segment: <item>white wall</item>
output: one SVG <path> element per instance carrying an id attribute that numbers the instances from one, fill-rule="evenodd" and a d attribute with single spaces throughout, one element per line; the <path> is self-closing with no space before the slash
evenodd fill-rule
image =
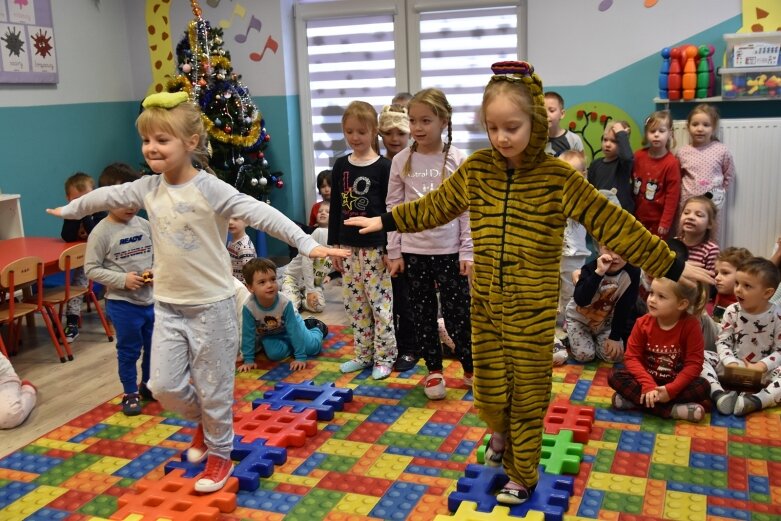
<path id="1" fill-rule="evenodd" d="M 528 42 L 529 60 L 549 85 L 565 86 L 584 85 L 608 75 L 637 61 L 741 13 L 741 0 L 663 0 L 646 9 L 641 0 L 617 0 L 604 12 L 598 10 L 599 0 L 528 0 Z"/>
<path id="2" fill-rule="evenodd" d="M 210 22 L 213 27 L 218 27 L 221 20 L 231 21 L 231 27 L 224 29 L 223 48 L 229 51 L 234 71 L 242 76 L 242 81 L 249 89 L 252 96 L 286 95 L 284 55 L 295 57 L 292 38 L 288 41 L 288 29 L 283 27 L 282 8 L 290 13 L 289 0 L 238 1 L 220 2 L 213 8 L 205 1 L 198 2 L 202 9 L 202 17 Z M 141 99 L 146 95 L 152 79 L 145 15 L 146 1 L 126 2 L 125 18 L 129 36 L 128 45 L 131 59 L 133 99 Z M 169 31 L 174 55 L 173 64 L 164 71 L 172 75 L 178 73 L 174 69 L 176 63 L 175 48 L 184 35 L 190 21 L 194 19 L 189 1 L 177 1 L 170 2 L 170 16 Z M 261 53 L 269 35 L 280 44 L 276 54 L 267 50 L 259 63 L 248 58 L 251 52 Z M 261 22 L 261 29 L 246 32 L 253 15 Z M 246 11 L 243 17 L 233 14 L 238 5 Z M 244 43 L 235 40 L 236 35 L 248 35 Z"/>
<path id="3" fill-rule="evenodd" d="M 122 0 L 100 0 L 98 7 L 93 0 L 51 0 L 59 78 L 59 84 L 0 84 L 0 106 L 9 107 L 123 101 L 133 99 L 129 61 L 128 32 L 124 16 L 126 2 Z"/>

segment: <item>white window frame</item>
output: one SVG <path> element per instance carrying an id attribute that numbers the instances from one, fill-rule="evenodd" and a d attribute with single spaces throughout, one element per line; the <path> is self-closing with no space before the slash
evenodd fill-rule
<path id="1" fill-rule="evenodd" d="M 420 48 L 420 13 L 425 12 L 491 7 L 515 6 L 517 10 L 518 44 L 517 52 L 519 57 L 527 57 L 527 0 L 385 0 L 381 2 L 354 0 L 335 0 L 315 3 L 296 3 L 293 7 L 295 22 L 295 35 L 301 128 L 304 198 L 307 209 L 316 202 L 317 195 L 311 188 L 315 186 L 316 177 L 313 157 L 314 143 L 311 123 L 312 119 L 311 100 L 308 67 L 307 22 L 311 20 L 379 15 L 394 15 L 394 59 L 397 65 L 395 71 L 396 91 L 416 92 L 421 89 L 422 79 Z"/>

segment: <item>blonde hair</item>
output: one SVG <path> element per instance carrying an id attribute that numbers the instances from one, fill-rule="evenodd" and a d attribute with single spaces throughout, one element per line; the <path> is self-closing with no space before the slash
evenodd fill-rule
<path id="1" fill-rule="evenodd" d="M 452 141 L 452 108 L 447 99 L 443 91 L 435 88 L 429 88 L 420 91 L 413 96 L 407 105 L 410 107 L 414 104 L 420 104 L 429 107 L 435 115 L 437 117 L 447 122 L 447 139 L 443 151 L 444 156 L 441 175 L 444 177 L 448 154 Z M 408 176 L 410 173 L 412 156 L 417 149 L 417 141 L 414 141 L 410 149 L 410 153 L 402 171 L 402 176 Z"/>
<path id="2" fill-rule="evenodd" d="M 696 114 L 704 114 L 710 119 L 712 127 L 711 141 L 718 141 L 717 134 L 720 118 L 719 114 L 716 108 L 710 105 L 704 103 L 698 105 L 691 110 L 687 117 L 687 129 L 691 125 L 691 121 Z"/>
<path id="3" fill-rule="evenodd" d="M 352 117 L 356 119 L 367 127 L 374 136 L 371 145 L 373 150 L 379 155 L 380 151 L 379 144 L 378 114 L 372 105 L 363 101 L 352 101 L 346 108 L 341 120 L 343 128 L 347 118 Z"/>
<path id="4" fill-rule="evenodd" d="M 528 85 L 519 81 L 490 81 L 484 91 L 480 112 L 480 118 L 484 127 L 487 127 L 485 119 L 485 108 L 495 99 L 501 97 L 507 98 L 523 112 L 534 119 L 535 115 L 535 111 L 538 112 L 540 107 L 534 103 L 534 96 Z M 541 108 L 544 112 L 544 102 Z M 548 115 L 544 115 L 546 119 Z"/>
<path id="5" fill-rule="evenodd" d="M 141 136 L 149 135 L 156 131 L 161 131 L 172 135 L 179 139 L 186 141 L 194 135 L 198 136 L 198 143 L 190 156 L 204 169 L 213 173 L 208 166 L 210 158 L 208 136 L 201 118 L 201 113 L 198 107 L 190 102 L 183 102 L 171 108 L 156 106 L 146 107 L 136 120 L 136 128 Z"/>
<path id="6" fill-rule="evenodd" d="M 648 146 L 649 144 L 647 137 L 648 133 L 653 131 L 664 125 L 668 128 L 669 135 L 666 147 L 668 151 L 675 147 L 675 141 L 673 131 L 673 121 L 670 112 L 667 110 L 653 112 L 646 120 L 644 126 L 644 132 L 642 140 L 643 146 Z"/>
<path id="7" fill-rule="evenodd" d="M 578 170 L 578 172 L 583 173 L 586 169 L 586 158 L 584 152 L 578 150 L 572 149 L 567 149 L 560 154 L 558 158 L 570 164 L 573 161 L 579 161 L 583 166 L 583 170 Z"/>
<path id="8" fill-rule="evenodd" d="M 673 286 L 673 292 L 679 300 L 686 300 L 690 303 L 687 312 L 691 315 L 697 317 L 703 313 L 707 303 L 709 295 L 708 287 L 701 282 L 697 282 L 694 287 L 670 280 Z"/>
<path id="9" fill-rule="evenodd" d="M 704 195 L 689 197 L 684 203 L 681 209 L 681 219 L 683 216 L 683 210 L 691 203 L 700 203 L 704 205 L 706 209 L 706 213 L 708 214 L 710 228 L 706 229 L 704 240 L 708 241 L 715 232 L 714 228 L 716 224 L 716 219 L 718 211 L 717 207 L 710 198 Z"/>

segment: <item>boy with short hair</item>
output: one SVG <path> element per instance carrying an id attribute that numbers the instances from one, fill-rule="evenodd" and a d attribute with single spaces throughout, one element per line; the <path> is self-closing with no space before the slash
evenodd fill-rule
<path id="1" fill-rule="evenodd" d="M 549 91 L 544 94 L 545 106 L 548 118 L 548 142 L 545 148 L 545 152 L 556 157 L 560 156 L 565 150 L 572 150 L 583 151 L 584 149 L 580 136 L 560 126 L 561 119 L 565 116 L 564 101 L 562 96 L 556 92 Z"/>
<path id="2" fill-rule="evenodd" d="M 635 205 L 632 180 L 632 174 L 634 155 L 629 141 L 630 129 L 629 124 L 623 120 L 606 125 L 601 142 L 601 149 L 603 156 L 592 161 L 588 168 L 587 178 L 590 183 L 598 189 L 612 191 L 616 194 L 621 207 L 634 215 Z"/>
<path id="3" fill-rule="evenodd" d="M 322 321 L 312 318 L 302 319 L 288 298 L 280 292 L 276 274 L 276 263 L 264 258 L 255 258 L 245 264 L 242 272 L 251 295 L 243 308 L 241 350 L 243 362 L 238 370 L 243 373 L 257 367 L 254 361 L 257 349 L 262 348 L 270 360 L 277 361 L 293 356 L 294 360 L 290 364 L 290 371 L 305 369 L 307 358 L 321 353 L 323 339 L 328 335 L 328 328 Z"/>
<path id="4" fill-rule="evenodd" d="M 227 247 L 230 256 L 233 275 L 241 282 L 245 282 L 242 270 L 243 266 L 252 259 L 257 257 L 255 248 L 250 238 L 246 233 L 246 222 L 238 218 L 230 218 L 228 228 L 230 238 Z"/>
<path id="5" fill-rule="evenodd" d="M 304 309 L 316 313 L 323 312 L 325 305 L 323 286 L 332 268 L 332 264 L 329 258 L 313 259 L 300 253 L 286 266 L 282 281 L 282 292 L 291 302 L 297 311 Z M 330 201 L 323 200 L 319 208 L 317 219 L 317 228 L 310 234 L 316 241 L 323 246 L 327 245 L 328 233 L 328 225 L 330 213 Z"/>
<path id="6" fill-rule="evenodd" d="M 727 307 L 737 301 L 734 293 L 737 270 L 742 264 L 753 257 L 750 251 L 745 248 L 729 247 L 719 253 L 715 263 L 716 272 L 715 281 L 716 294 L 713 300 L 707 306 L 708 313 L 715 321 L 720 322 Z"/>
<path id="7" fill-rule="evenodd" d="M 116 344 L 119 376 L 123 387 L 122 410 L 125 415 L 132 416 L 140 414 L 142 410 L 141 400 L 155 400 L 147 385 L 150 375 L 151 344 L 154 322 L 154 300 L 151 282 L 153 263 L 152 238 L 150 225 L 147 220 L 137 216 L 137 208 L 125 208 L 111 211 L 92 231 L 88 239 L 84 268 L 87 276 L 106 287 L 106 312 L 115 327 L 117 340 Z M 121 184 L 136 180 L 141 176 L 131 170 L 119 172 L 110 179 L 103 179 L 107 183 Z M 139 385 L 137 377 L 137 361 L 141 358 L 141 380 Z"/>
<path id="8" fill-rule="evenodd" d="M 776 369 L 781 366 L 781 308 L 769 302 L 781 278 L 778 268 L 767 259 L 755 257 L 741 264 L 736 273 L 735 292 L 736 302 L 728 306 L 724 314 L 716 347 L 717 353 L 706 352 L 702 375 L 710 383 L 712 399 L 720 413 L 742 416 L 761 409 L 774 406 L 781 402 L 781 375 Z M 739 395 L 736 391 L 726 391 L 721 382 L 726 368 L 732 366 L 742 367 L 762 373 L 763 389 L 754 394 L 744 392 Z"/>
<path id="9" fill-rule="evenodd" d="M 87 216 L 81 219 L 64 219 L 61 231 L 61 238 L 67 242 L 86 241 L 90 233 L 101 220 L 106 217 L 106 212 L 101 211 Z M 67 201 L 70 202 L 93 190 L 95 181 L 87 174 L 80 171 L 67 178 L 64 185 Z M 66 305 L 66 321 L 64 333 L 68 342 L 72 343 L 79 335 L 79 325 L 83 300 L 83 295 L 69 300 Z M 88 281 L 83 268 L 75 268 L 71 274 L 71 286 L 87 286 Z"/>

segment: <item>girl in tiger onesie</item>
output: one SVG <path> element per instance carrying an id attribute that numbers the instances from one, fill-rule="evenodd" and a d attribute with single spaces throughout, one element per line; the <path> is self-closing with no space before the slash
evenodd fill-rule
<path id="1" fill-rule="evenodd" d="M 527 62 L 499 62 L 492 67 L 494 73 L 485 90 L 481 112 L 492 147 L 475 152 L 439 188 L 416 201 L 400 205 L 380 217 L 347 219 L 344 224 L 362 227 L 361 234 L 381 229 L 413 233 L 445 224 L 468 210 L 474 247 L 473 285 L 471 289 L 471 306 L 475 405 L 493 433 L 486 455 L 487 464 L 503 465 L 509 479 L 497 495 L 498 502 L 513 505 L 527 501 L 537 483 L 544 418 L 551 393 L 552 353 L 559 286 L 559 268 L 564 230 L 568 217 L 580 222 L 598 241 L 655 277 L 696 279 L 711 283 L 711 277 L 704 269 L 684 264 L 660 238 L 653 236 L 634 217 L 609 201 L 567 163 L 544 153 L 548 126 L 541 81 Z"/>

